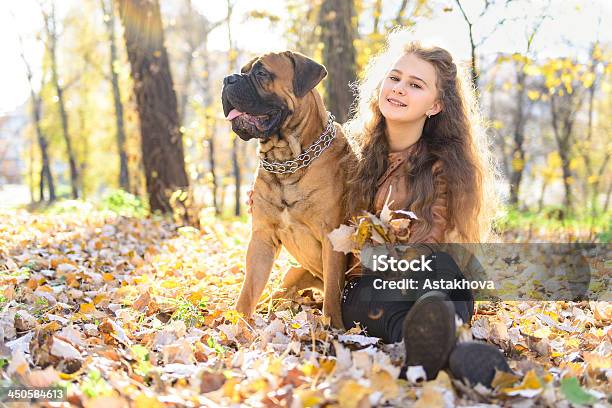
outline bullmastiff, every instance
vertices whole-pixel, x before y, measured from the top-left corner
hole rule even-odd
[[[270,53],[253,59],[242,68],[240,73],[230,75],[223,79],[222,101],[225,117],[232,122],[232,130],[243,140],[257,139],[259,143],[259,166],[254,184],[253,195],[252,233],[247,252],[245,279],[235,308],[247,316],[252,316],[268,279],[274,262],[282,246],[301,264],[301,268],[291,268],[283,278],[282,289],[292,293],[304,288],[315,287],[323,291],[323,313],[330,318],[331,326],[343,328],[340,306],[346,268],[346,256],[334,251],[327,235],[346,219],[342,204],[345,191],[346,166],[352,152],[339,126],[325,107],[315,87],[327,74],[325,67],[299,53],[287,51],[279,53]]]

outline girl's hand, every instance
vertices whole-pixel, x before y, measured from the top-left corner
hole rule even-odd
[[[252,214],[253,201],[253,198],[252,198],[254,190],[253,189],[249,189],[248,191],[247,189],[247,199],[245,203],[247,206],[247,212],[250,214]]]

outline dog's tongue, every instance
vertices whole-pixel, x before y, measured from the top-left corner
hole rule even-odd
[[[234,119],[239,116],[243,115],[244,113],[239,111],[236,109],[232,109],[227,116],[226,119],[230,121]]]

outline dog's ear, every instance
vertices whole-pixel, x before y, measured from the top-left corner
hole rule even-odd
[[[258,59],[258,57],[255,57],[253,58],[241,68],[240,72],[243,74],[251,70],[251,69],[253,65]]]
[[[303,97],[317,85],[327,74],[326,68],[322,65],[300,53],[288,51],[286,55],[290,58],[293,63],[294,68],[293,89],[294,94],[299,98]]]

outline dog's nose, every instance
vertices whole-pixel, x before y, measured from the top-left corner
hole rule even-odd
[[[240,76],[239,74],[233,74],[224,78],[224,85],[230,85],[235,83],[239,80]]]

